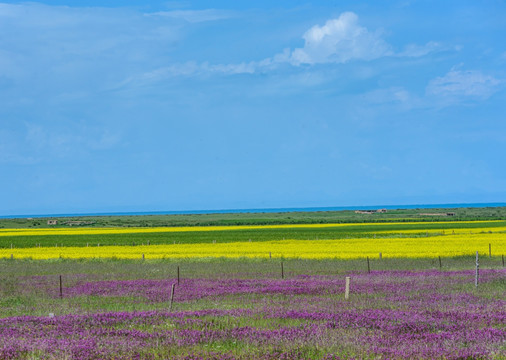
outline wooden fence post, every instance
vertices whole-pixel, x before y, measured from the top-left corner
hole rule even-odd
[[[491,252],[491,245],[489,242],[489,258],[491,258],[492,257]]]
[[[368,274],[370,274],[370,264],[369,257],[367,257],[367,262]]]
[[[350,277],[346,277],[345,280],[345,299],[347,300],[349,297],[350,279]]]
[[[284,278],[284,269],[283,260],[281,263],[281,276],[283,280]]]
[[[177,283],[179,286],[180,282],[180,269],[178,265],[177,267]]]
[[[380,261],[382,258],[382,254],[380,251],[379,256]]]
[[[505,267],[504,254],[502,256],[502,266]]]
[[[60,299],[64,298],[63,297],[62,279],[62,275],[60,275],[59,278],[59,285],[60,295]]]
[[[441,258],[442,257],[438,256],[439,260],[439,269],[441,272],[442,269],[442,265]]]
[[[169,312],[172,311],[173,301],[174,295],[174,291],[176,283],[173,283],[171,289],[170,299]]]

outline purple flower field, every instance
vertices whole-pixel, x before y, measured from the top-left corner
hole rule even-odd
[[[198,278],[183,279],[175,288],[173,311],[168,311],[169,291],[176,279],[99,280],[83,275],[75,275],[71,286],[65,288],[64,299],[58,299],[59,293],[47,286],[47,277],[26,277],[23,286],[44,292],[51,301],[67,301],[75,305],[84,299],[119,302],[132,302],[155,310],[120,311],[110,312],[77,308],[64,315],[11,317],[0,319],[0,359],[30,358],[41,359],[166,359],[338,359],[342,358],[373,359],[506,359],[506,270],[481,270],[480,287],[474,288],[473,271],[375,271],[370,274],[354,272],[333,276],[298,276],[287,279],[254,279],[234,278],[220,279]],[[344,299],[344,275],[351,277],[351,294],[348,300]]]

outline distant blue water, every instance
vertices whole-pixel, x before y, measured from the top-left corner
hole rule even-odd
[[[462,203],[460,204],[425,204],[403,205],[386,205],[364,206],[321,207],[293,208],[276,208],[254,209],[234,209],[212,210],[196,210],[174,211],[131,212],[117,212],[95,213],[52,214],[13,215],[0,215],[0,218],[34,218],[57,217],[95,216],[110,216],[133,215],[162,215],[185,214],[207,214],[230,213],[266,213],[289,212],[306,212],[329,211],[352,210],[371,210],[384,208],[389,209],[411,209],[448,208],[469,208],[498,207],[505,207],[506,203]]]

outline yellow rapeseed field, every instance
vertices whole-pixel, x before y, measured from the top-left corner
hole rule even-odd
[[[348,259],[371,257],[377,257],[381,251],[383,257],[430,258],[439,256],[448,257],[466,255],[471,255],[478,251],[482,254],[488,254],[488,247],[491,243],[494,255],[506,254],[506,233],[490,233],[476,234],[465,234],[409,238],[410,237],[370,239],[362,238],[331,240],[288,240],[257,242],[212,243],[136,246],[65,247],[55,247],[0,249],[0,259],[9,257],[20,258],[45,259],[64,258],[74,259],[83,258],[103,258],[140,259],[144,253],[146,259],[177,258],[268,258],[270,253],[273,258],[282,258],[325,259],[331,258]]]

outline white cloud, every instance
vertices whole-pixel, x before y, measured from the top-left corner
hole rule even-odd
[[[371,31],[364,27],[359,25],[358,16],[352,12],[344,12],[337,18],[328,20],[323,26],[316,25],[312,27],[303,34],[304,47],[292,50],[287,49],[271,58],[267,58],[258,63],[258,67],[264,68],[268,66],[274,66],[281,63],[290,63],[296,66],[304,64],[339,63],[345,63],[355,60],[363,60],[368,61],[387,56],[406,57],[421,57],[433,52],[447,49],[443,45],[437,42],[431,41],[424,45],[408,44],[402,52],[395,52],[392,46],[383,39],[381,30]]]
[[[358,24],[358,16],[350,11],[340,14],[339,18],[329,20],[322,26],[316,25],[309,29],[303,36],[305,43],[303,48],[298,48],[293,51],[291,55],[291,62],[295,64],[338,63],[345,63],[351,60],[371,60],[392,54],[391,46],[382,39],[380,31],[372,32]]]
[[[460,98],[464,97],[475,98],[481,98],[485,99],[489,97],[498,90],[501,81],[489,75],[484,74],[480,71],[472,70],[464,71],[453,69],[445,75],[441,77],[438,77],[430,81],[426,89],[428,94],[438,96],[450,98]]]

